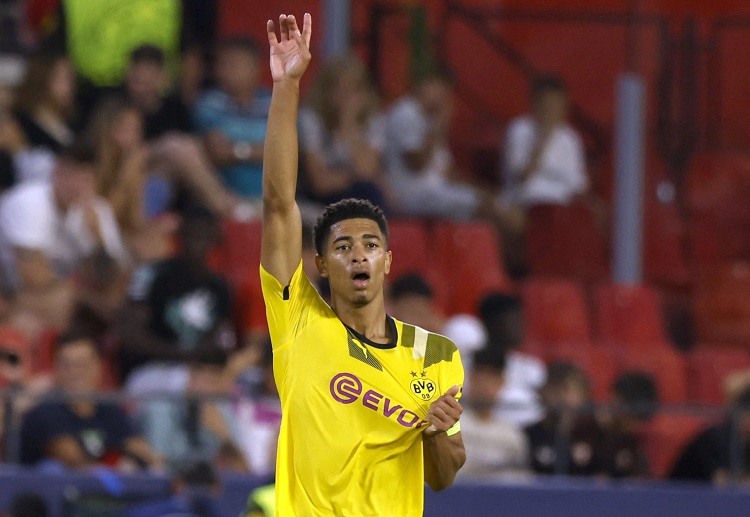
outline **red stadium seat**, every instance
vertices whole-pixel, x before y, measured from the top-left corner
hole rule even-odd
[[[532,207],[529,212],[526,233],[526,257],[531,274],[535,276],[562,277],[579,279],[588,282],[599,280],[607,276],[608,258],[606,239],[596,220],[592,210],[582,204],[575,204],[570,206],[542,205]]]
[[[26,372],[30,372],[33,368],[34,353],[31,344],[24,333],[19,329],[10,325],[0,325],[0,350],[13,353],[17,355],[21,362],[21,366]],[[0,375],[0,389],[4,387],[4,378]]]
[[[583,288],[576,280],[534,278],[526,281],[521,288],[521,295],[523,300],[526,334],[526,339],[531,347],[539,347],[543,350],[549,350],[560,344],[586,345],[591,343],[591,328],[588,309]]]
[[[398,219],[393,219],[388,221],[389,231],[388,247],[392,251],[393,257],[389,278],[396,279],[407,273],[417,273],[425,275],[432,267],[430,255],[428,251],[428,235],[426,223],[420,220]]]
[[[689,392],[691,402],[720,405],[727,402],[724,393],[724,381],[729,374],[740,371],[750,369],[750,356],[745,350],[733,348],[702,345],[691,351],[687,356],[687,369],[690,380]]]
[[[750,349],[750,262],[734,262],[713,267],[699,269],[693,301],[697,338],[698,342],[725,344],[731,344]]]
[[[687,204],[690,210],[699,210],[721,206],[729,200],[738,200],[747,199],[750,192],[750,155],[744,153],[726,152],[698,154],[692,159],[687,176]]]
[[[496,232],[491,226],[478,222],[461,223],[441,221],[434,223],[431,231],[436,244],[431,251],[442,281],[449,286],[449,300],[438,300],[438,305],[445,307],[448,314],[466,313],[471,314],[477,313],[479,303],[484,296],[492,292],[507,292],[512,290],[512,283],[505,271],[503,256]]]
[[[650,346],[654,344],[660,344],[669,345],[664,325],[661,302],[656,291],[645,285],[620,285],[608,282],[597,287],[594,293],[594,309],[599,341],[613,345],[636,346]]]
[[[261,230],[261,221],[250,221],[246,222],[233,220],[227,220],[224,224],[224,234],[220,249],[222,257],[220,260],[224,273],[232,285],[236,287],[242,286],[249,274],[257,276],[260,262]]]

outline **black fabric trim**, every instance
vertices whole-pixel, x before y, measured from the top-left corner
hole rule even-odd
[[[283,292],[283,299],[284,301],[288,301],[290,298],[290,286],[288,285],[284,287]]]
[[[398,332],[394,320],[390,316],[386,315],[386,322],[393,340],[388,343],[378,343],[374,342],[350,327],[344,324],[350,334],[351,334],[360,342],[372,347],[380,349],[391,349],[396,347],[398,340]]]

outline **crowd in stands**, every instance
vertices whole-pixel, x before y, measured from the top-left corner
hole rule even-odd
[[[0,429],[2,459],[54,470],[102,465],[129,471],[173,469],[189,456],[200,456],[218,470],[272,476],[280,412],[262,306],[253,290],[258,261],[231,274],[226,255],[227,224],[237,224],[250,240],[258,238],[265,123],[271,95],[264,85],[264,50],[249,38],[219,40],[199,89],[186,87],[170,73],[168,54],[155,45],[134,46],[122,68],[120,84],[95,87],[67,55],[40,48],[23,60],[25,72],[14,80],[0,78],[0,387],[6,395]],[[524,243],[530,210],[540,205],[601,204],[590,191],[582,138],[567,121],[567,91],[557,76],[543,76],[530,87],[530,112],[509,123],[497,191],[488,191],[460,174],[447,140],[452,116],[453,76],[442,68],[417,79],[409,92],[386,107],[380,100],[364,64],[352,53],[323,63],[305,96],[299,119],[301,177],[299,189],[306,225],[311,225],[323,205],[349,196],[369,199],[382,207],[393,221],[417,220],[426,227],[469,223],[488,228],[503,261],[476,267],[510,272],[512,289],[478,293],[465,312],[446,310],[444,282],[456,286],[462,278],[434,278],[425,262],[388,280],[388,310],[394,317],[449,336],[459,347],[467,373],[462,428],[468,462],[460,474],[468,479],[553,473],[614,478],[655,476],[644,434],[660,402],[660,385],[654,371],[621,370],[598,392],[588,366],[539,352],[540,344],[529,347],[525,301],[518,288],[528,271]],[[744,443],[750,443],[749,424],[733,425],[729,419],[701,433],[675,462],[673,478],[721,481],[750,465],[748,453],[730,454],[741,428]],[[314,266],[310,229],[305,232],[305,271],[326,294]],[[737,407],[750,408],[746,379],[734,388]],[[89,398],[108,389],[125,393],[130,403]],[[447,246],[428,237],[425,251]],[[608,409],[595,408],[593,402],[609,402]]]

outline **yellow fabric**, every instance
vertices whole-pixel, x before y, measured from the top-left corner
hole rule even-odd
[[[446,433],[448,436],[452,436],[456,434],[461,431],[461,426],[460,421],[455,423],[454,426],[449,429]]]
[[[288,287],[288,299],[284,300],[285,287],[261,267],[261,279],[274,355],[274,371],[281,399],[283,414],[278,448],[276,478],[276,515],[281,517],[354,516],[393,516],[406,517],[423,515],[424,471],[422,437],[429,405],[452,386],[463,384],[463,369],[456,346],[446,338],[397,321],[398,342],[396,348],[380,349],[361,342],[347,329],[317,293],[304,274],[300,263]]]
[[[131,51],[140,45],[147,44],[155,45],[163,50],[170,61],[175,61],[179,52],[179,44],[181,25],[181,5],[179,0],[65,0],[65,11],[69,54],[79,72],[99,86],[113,86],[121,82]]]

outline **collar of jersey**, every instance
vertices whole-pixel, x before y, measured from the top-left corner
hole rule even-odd
[[[394,320],[390,316],[386,315],[386,322],[393,340],[387,343],[376,343],[345,324],[344,325],[348,331],[350,333],[360,342],[369,346],[380,349],[391,349],[396,347],[398,340],[398,332]]]

